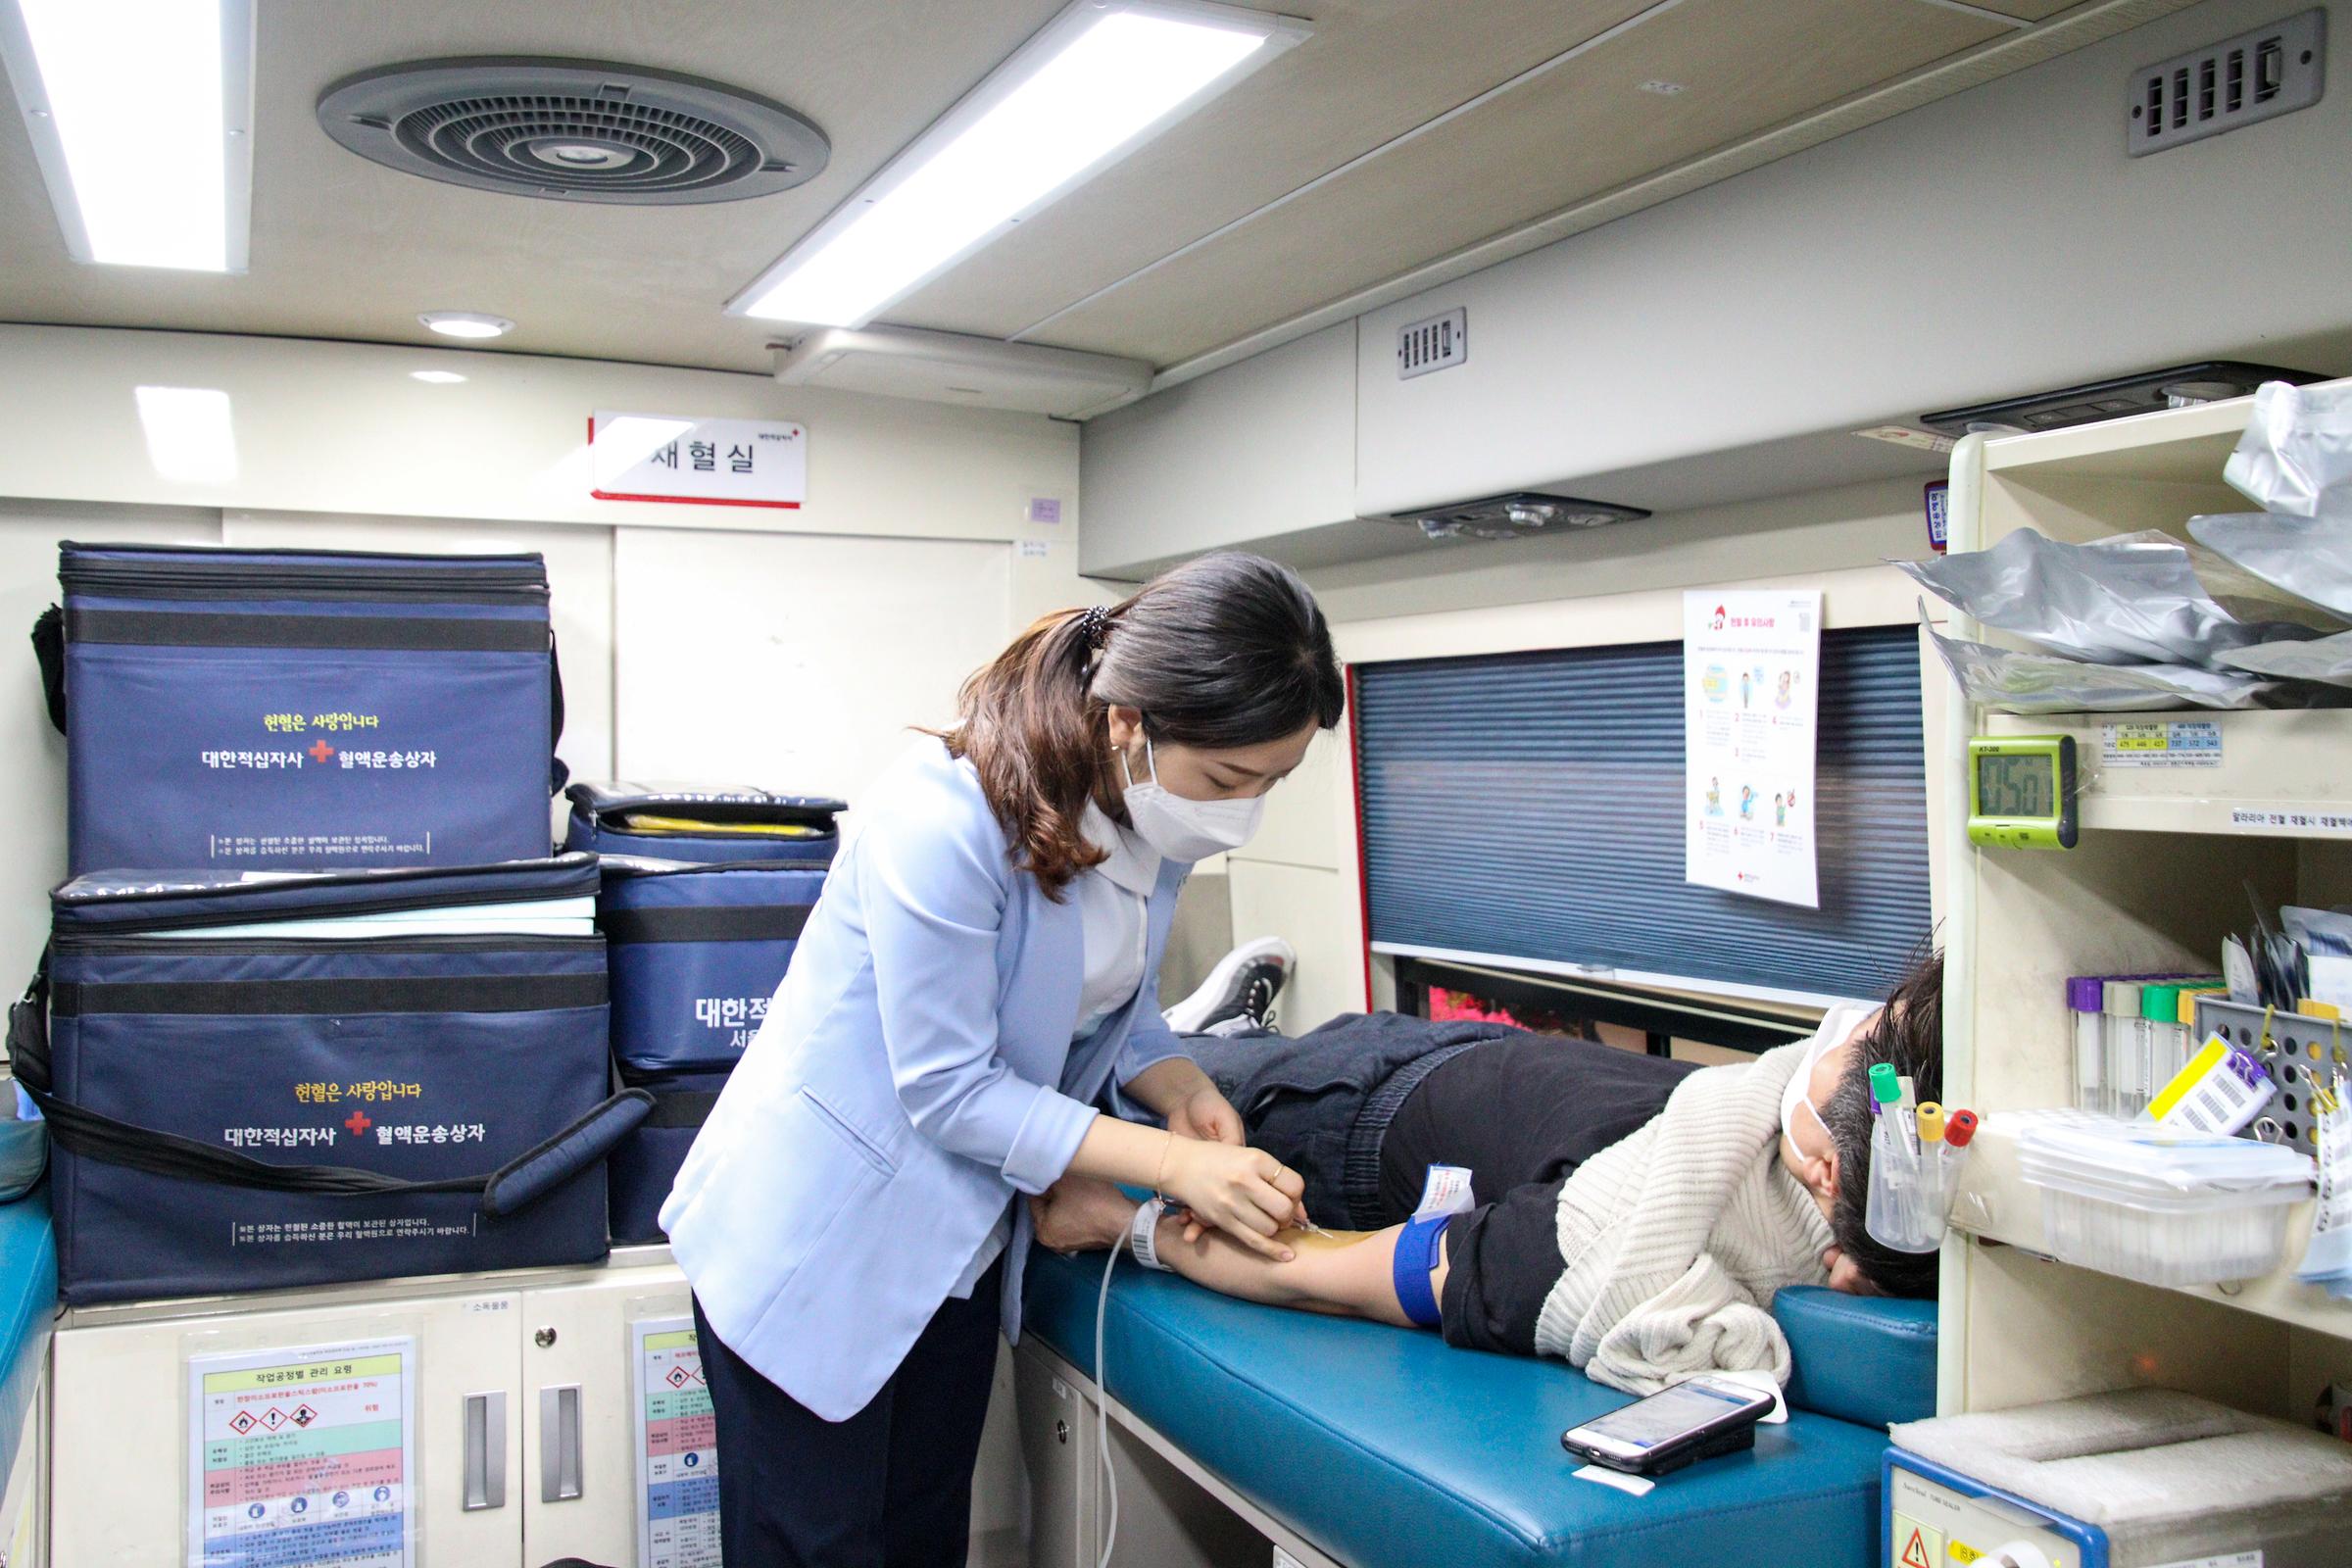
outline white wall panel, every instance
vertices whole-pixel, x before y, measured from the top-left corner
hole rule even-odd
[[[1076,531],[1078,429],[1038,416],[779,386],[765,376],[519,355],[338,342],[50,326],[0,326],[0,494],[293,512],[934,537],[1055,540]],[[797,511],[595,501],[585,446],[589,416],[600,409],[659,415],[797,419],[808,428],[808,503]],[[237,461],[234,479],[205,486],[162,479],[145,450],[131,390],[139,383],[219,389],[228,394]],[[1024,521],[1031,498],[1058,500],[1063,522],[1045,526]],[[416,369],[457,370],[464,383],[429,386],[411,377]]]
[[[2126,86],[2132,69],[2302,9],[2266,0],[2216,0],[1861,130],[1361,317],[1358,512],[1371,514],[1533,485],[1566,482],[2143,368],[2212,358],[2267,359],[2328,372],[2352,368],[2352,202],[2322,174],[2352,132],[2352,95],[2337,89],[2309,111],[2138,160],[2126,156]],[[1474,350],[1464,367],[1401,382],[1383,352],[1398,324],[1467,305]],[[2333,81],[2352,64],[2352,30],[2340,6],[2328,42]]]
[[[547,560],[552,612],[564,688],[567,718],[558,752],[577,779],[612,777],[612,537],[610,529],[442,519],[230,512],[223,517],[224,544],[249,548],[319,548],[446,554],[540,553]]]
[[[1196,383],[1171,389],[1132,408],[1103,416],[1085,425],[1082,475],[1087,516],[1083,558],[1087,571],[1130,577],[1145,575],[1150,564],[1354,516],[1356,327],[1352,321],[1332,326]]]
[[[615,774],[628,779],[747,782],[796,793],[834,793],[855,803],[867,783],[913,742],[909,725],[936,725],[954,716],[956,688],[967,673],[1000,653],[1012,628],[1009,548],[1002,544],[621,529],[615,540]]]
[[[1312,1029],[1340,1012],[1364,1010],[1364,963],[1360,916],[1351,904],[1353,881],[1336,871],[1231,859],[1228,874],[1232,889],[1234,937],[1237,945],[1266,935],[1284,936],[1298,951],[1298,966],[1278,1000],[1279,1024],[1285,1033],[1295,1035]]]
[[[13,992],[32,971],[48,933],[47,891],[64,878],[67,864],[66,742],[49,724],[33,654],[25,638],[40,611],[60,601],[56,552],[59,541],[220,544],[221,519],[212,511],[87,506],[0,499],[0,645],[10,665],[0,669],[0,751],[11,762],[0,774],[0,818],[9,822],[13,853],[0,858],[0,983]]]

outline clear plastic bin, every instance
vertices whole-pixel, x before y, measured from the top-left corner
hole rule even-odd
[[[2283,1257],[2287,1207],[2310,1194],[2315,1164],[2293,1151],[2240,1139],[2171,1135],[2149,1126],[2069,1124],[2035,1128],[2019,1141],[2019,1163],[2024,1180],[2041,1189],[2044,1237],[2050,1251],[2064,1261],[2151,1284],[2184,1287],[2259,1277],[2274,1271]]]

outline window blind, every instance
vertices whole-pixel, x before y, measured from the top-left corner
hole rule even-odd
[[[1674,642],[1358,665],[1355,724],[1371,941],[1387,950],[1577,965],[1811,996],[1870,998],[1887,988],[1929,933],[1931,916],[1918,642],[1915,627],[1830,630],[1822,637],[1815,799],[1821,908],[1805,909],[1687,884],[1685,873],[1683,646]]]

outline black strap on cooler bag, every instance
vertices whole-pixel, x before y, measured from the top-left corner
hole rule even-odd
[[[9,1008],[8,1043],[17,1080],[42,1113],[57,1144],[77,1154],[144,1172],[222,1185],[323,1196],[457,1193],[479,1193],[482,1214],[495,1220],[520,1211],[608,1155],[653,1110],[654,1097],[644,1089],[623,1089],[568,1126],[490,1173],[429,1180],[407,1180],[353,1166],[275,1164],[159,1130],[139,1127],[64,1102],[54,1097],[47,1025],[50,986],[46,956],[22,999]]]

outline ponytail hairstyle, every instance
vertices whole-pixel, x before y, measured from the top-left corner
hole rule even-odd
[[[1053,612],[1039,619],[959,688],[957,723],[938,734],[953,755],[975,763],[986,799],[1012,848],[1017,868],[1033,874],[1056,903],[1073,876],[1105,858],[1082,831],[1089,802],[1123,821],[1120,786],[1111,763],[1106,713],[1112,705],[1138,709],[1149,737],[1194,748],[1224,749],[1260,745],[1293,735],[1309,723],[1332,729],[1345,710],[1345,686],[1325,617],[1304,583],[1290,569],[1256,556],[1227,552],[1202,557],[1163,573],[1117,605]]]

